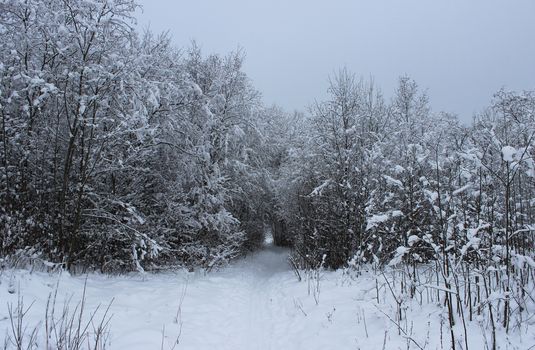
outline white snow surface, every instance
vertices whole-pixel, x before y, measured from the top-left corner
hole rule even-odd
[[[29,328],[39,325],[44,319],[47,298],[59,282],[58,298],[59,310],[67,298],[72,297],[71,304],[80,299],[87,277],[86,308],[88,314],[100,304],[105,306],[113,300],[110,310],[112,315],[108,349],[172,349],[179,333],[179,343],[174,349],[275,349],[279,350],[292,349],[398,349],[417,348],[408,337],[429,349],[449,348],[448,330],[444,320],[446,315],[440,303],[419,303],[416,299],[404,301],[408,321],[402,324],[409,334],[405,336],[392,321],[396,314],[396,305],[384,281],[385,275],[376,276],[371,272],[323,271],[318,275],[302,272],[303,280],[299,282],[287,262],[288,250],[268,245],[265,249],[242,260],[227,268],[207,274],[200,272],[184,272],[114,276],[91,274],[87,276],[73,276],[23,270],[2,270],[0,278],[0,344],[4,344],[4,337],[10,330],[8,303],[16,304],[18,296],[23,297],[26,306],[34,302],[25,318]],[[499,345],[509,349],[526,349],[535,344],[533,324],[527,326],[508,337],[498,328]],[[470,344],[473,349],[484,349],[483,329],[477,321],[467,323]],[[10,280],[15,282],[17,293],[9,294]],[[462,327],[456,327],[455,332],[459,339],[463,337]],[[39,340],[43,345],[43,331],[39,330]],[[165,326],[165,334],[162,348],[162,331]],[[183,293],[184,297],[179,313],[180,300]],[[314,276],[319,276],[319,288],[317,282]]]
[[[508,162],[512,162],[514,159],[517,152],[517,151],[514,147],[510,146],[504,146],[502,149],[502,157],[504,161]]]

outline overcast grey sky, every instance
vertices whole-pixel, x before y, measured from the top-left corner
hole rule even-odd
[[[206,53],[226,53],[240,46],[246,50],[247,58],[244,69],[262,93],[266,104],[275,103],[289,110],[298,109],[302,110],[315,99],[325,99],[328,76],[343,66],[364,77],[373,76],[386,96],[390,96],[400,75],[407,74],[416,80],[421,88],[428,90],[433,109],[457,113],[465,121],[471,120],[472,114],[488,104],[493,93],[502,87],[513,90],[535,89],[535,0],[270,0],[141,0],[144,10],[138,15],[139,24],[158,32],[168,30],[179,47],[187,46],[194,38]]]

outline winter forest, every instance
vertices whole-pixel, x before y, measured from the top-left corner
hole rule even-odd
[[[461,122],[454,114],[432,110],[427,92],[410,77],[402,74],[394,91],[383,92],[372,78],[364,79],[342,66],[328,78],[328,97],[294,113],[266,104],[243,69],[246,48],[225,54],[206,53],[197,43],[177,48],[170,36],[135,27],[135,0],[1,0],[0,7],[0,337],[2,349],[524,349],[535,349],[535,91],[498,90],[470,124]]]

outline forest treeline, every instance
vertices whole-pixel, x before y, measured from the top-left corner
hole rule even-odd
[[[169,36],[136,31],[134,16],[137,5],[132,0],[95,1],[73,0],[4,0],[0,5],[0,112],[1,116],[0,249],[2,256],[32,256],[71,267],[82,266],[107,271],[143,270],[174,266],[216,266],[261,245],[269,227],[277,244],[293,246],[295,263],[301,266],[337,268],[366,262],[381,266],[403,262],[410,266],[439,260],[448,272],[458,260],[475,267],[490,266],[510,277],[522,266],[534,266],[534,179],[535,93],[499,91],[469,127],[463,124],[453,115],[431,111],[427,94],[409,77],[401,77],[391,99],[386,99],[374,82],[360,79],[344,68],[330,78],[329,97],[310,106],[306,113],[288,113],[277,107],[266,107],[242,68],[245,53],[239,51],[226,55],[204,55],[196,43],[183,50],[174,47]],[[533,270],[521,278],[532,278]]]

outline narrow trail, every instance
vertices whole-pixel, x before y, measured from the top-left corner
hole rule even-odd
[[[198,301],[203,305],[195,311],[190,309],[187,305],[200,305],[196,302],[188,304],[187,295],[184,303],[184,322],[182,343],[186,346],[192,340],[191,345],[195,344],[195,349],[257,349],[261,350],[272,349],[272,341],[274,337],[274,317],[280,310],[274,301],[277,290],[277,280],[287,277],[291,272],[287,260],[288,250],[268,245],[262,250],[238,262],[234,265],[221,271],[215,273],[207,278],[198,280],[192,283],[188,293],[190,300],[204,294],[203,300]],[[209,337],[193,339],[188,339],[189,335],[199,334],[199,328],[205,328]],[[188,320],[186,314],[190,316]]]
[[[272,349],[272,344],[274,336],[274,327],[273,323],[278,310],[274,310],[274,301],[276,292],[277,284],[274,280],[286,274],[289,270],[289,266],[287,260],[287,250],[271,246],[267,246],[264,250],[256,254],[249,259],[240,262],[236,268],[244,270],[244,276],[248,282],[249,304],[249,310],[244,310],[248,315],[248,344],[257,344],[258,349]]]

